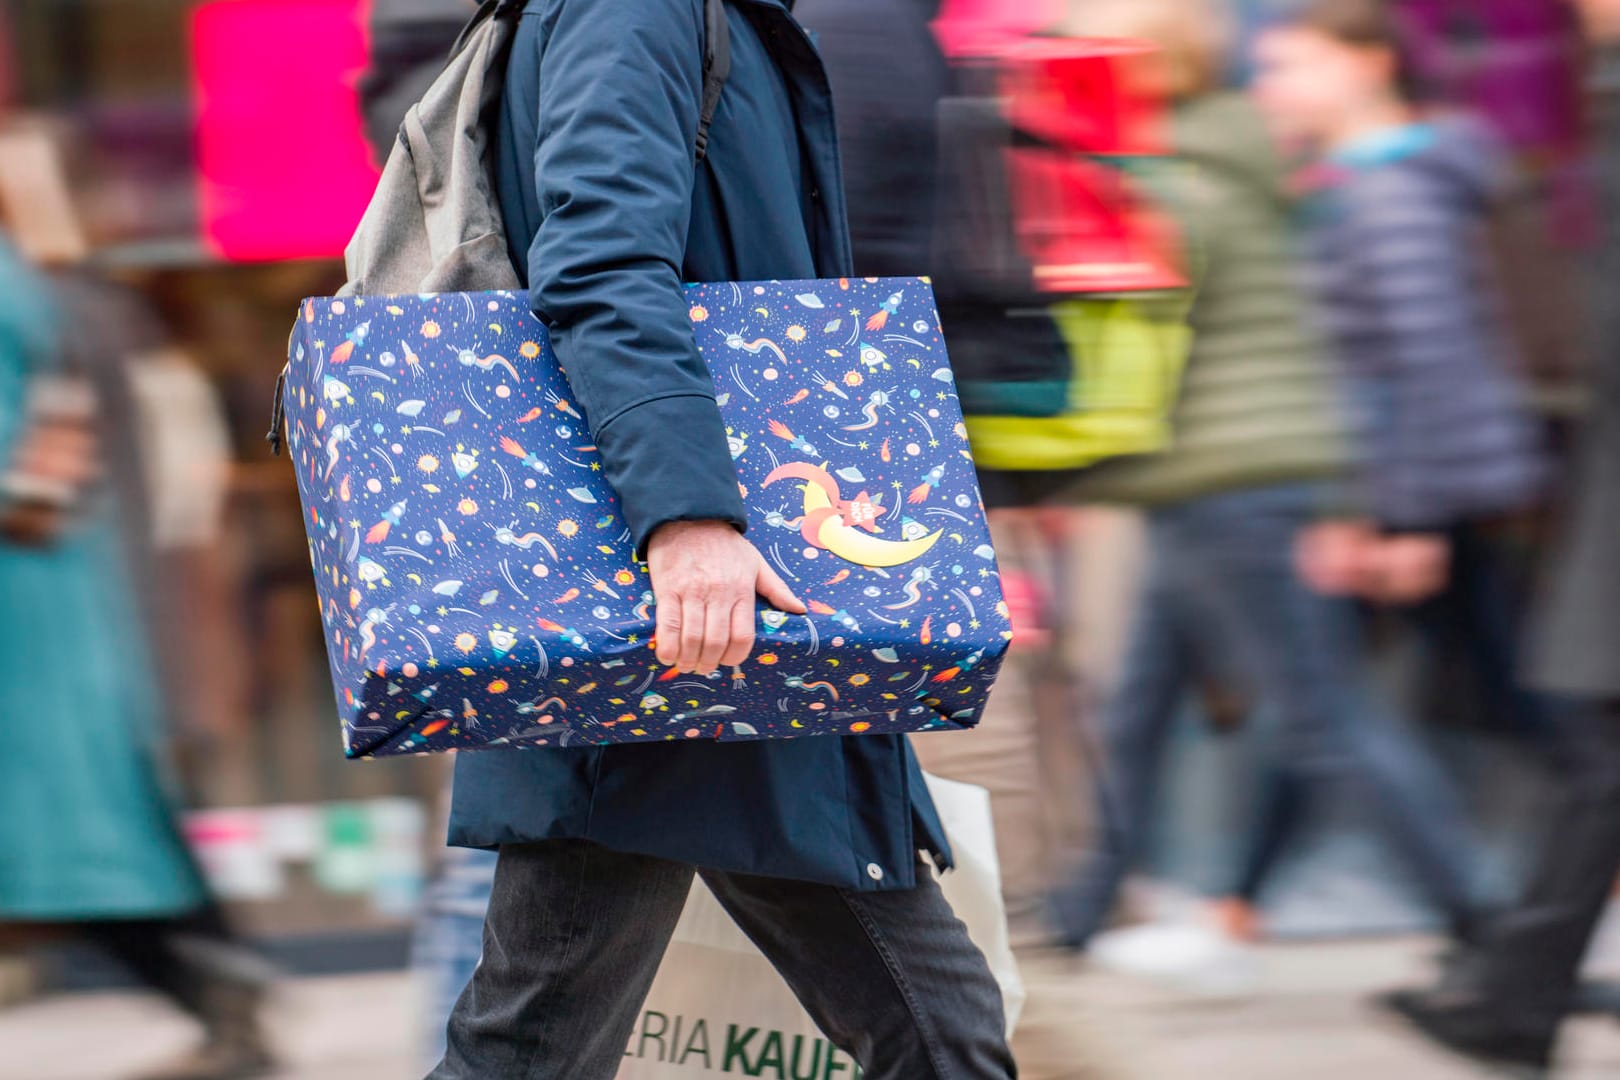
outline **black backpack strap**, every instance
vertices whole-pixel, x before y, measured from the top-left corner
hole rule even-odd
[[[696,160],[699,164],[706,159],[710,129],[724,86],[729,76],[731,64],[729,23],[726,16],[724,0],[705,0],[705,25],[704,84],[699,126],[696,142]]]

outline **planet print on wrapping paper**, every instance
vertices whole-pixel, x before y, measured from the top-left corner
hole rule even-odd
[[[305,301],[293,340],[284,400],[347,752],[356,757],[486,747],[569,747],[623,742],[851,735],[969,728],[977,722],[1010,636],[999,578],[929,286],[921,280],[777,282],[689,286],[694,335],[711,373],[754,543],[811,608],[805,617],[758,607],[758,648],[745,664],[708,679],[660,668],[653,653],[654,597],[579,407],[541,328],[517,293],[457,294]]]

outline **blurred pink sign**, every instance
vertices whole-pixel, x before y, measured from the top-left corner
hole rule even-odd
[[[945,53],[952,58],[995,55],[1007,45],[1053,27],[1061,21],[1065,8],[1063,0],[945,0],[934,24],[935,33]]]
[[[211,0],[196,7],[191,19],[191,51],[197,118],[196,140],[202,230],[206,243],[222,257],[240,262],[340,255],[376,186],[377,172],[369,160],[354,84],[366,61],[363,0]]]

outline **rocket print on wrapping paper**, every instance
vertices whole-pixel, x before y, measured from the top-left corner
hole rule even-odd
[[[930,287],[924,278],[706,284],[687,288],[695,340],[709,365],[754,543],[810,607],[803,617],[759,605],[757,646],[746,663],[706,678],[659,666],[654,653],[655,599],[594,446],[587,420],[523,296],[508,292],[305,300],[299,311],[283,398],[347,753],[355,757],[490,747],[560,747],[698,739],[743,739],[967,729],[977,723],[1011,635],[1005,603]]]

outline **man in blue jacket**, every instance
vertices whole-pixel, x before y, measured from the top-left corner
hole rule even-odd
[[[821,1028],[875,1080],[1014,1077],[997,985],[917,853],[946,865],[950,853],[909,744],[901,737],[637,746],[460,756],[456,769],[452,843],[501,849],[480,965],[450,1020],[447,1056],[432,1078],[608,1080],[615,1073],[696,871],[784,976]],[[730,0],[731,66],[702,162],[693,169],[703,84],[703,0],[530,0],[517,31],[497,125],[497,188],[512,253],[582,405],[595,420],[596,443],[648,565],[657,599],[659,660],[698,673],[743,660],[752,645],[756,591],[781,609],[804,610],[742,534],[745,518],[711,381],[693,342],[682,282],[811,278],[852,274],[830,90],[815,48],[790,14],[791,0]]]

